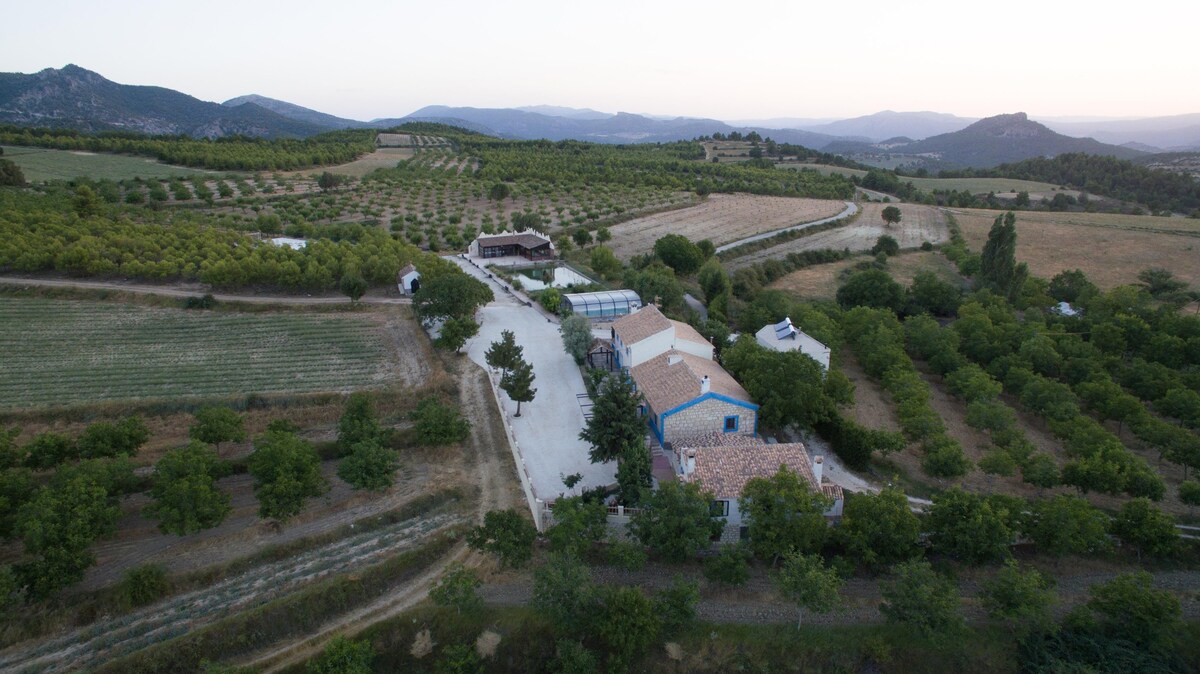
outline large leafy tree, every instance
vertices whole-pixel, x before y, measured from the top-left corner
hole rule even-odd
[[[186,446],[168,451],[156,464],[150,493],[154,501],[146,509],[147,516],[158,520],[160,531],[183,536],[219,525],[231,511],[230,496],[216,486],[216,480],[227,472],[227,466],[214,451],[198,440]]]
[[[1009,629],[1018,633],[1049,628],[1052,623],[1050,610],[1055,600],[1053,589],[1054,581],[1035,570],[1022,572],[1015,560],[1006,560],[1005,567],[995,576],[982,584],[981,598],[984,608],[993,619],[1004,622]]]
[[[965,624],[959,609],[959,596],[957,587],[954,582],[936,573],[927,561],[915,560],[896,565],[892,570],[893,579],[880,587],[883,599],[880,609],[887,622],[909,625],[929,637],[952,638],[965,630]]]
[[[853,273],[837,290],[836,297],[838,304],[847,309],[862,306],[900,311],[904,304],[904,288],[892,278],[887,272],[880,269],[869,269]]]
[[[836,605],[843,582],[834,569],[827,568],[819,555],[807,555],[796,552],[791,552],[785,556],[779,572],[775,577],[775,583],[783,597],[797,604],[799,609],[798,614],[797,627],[801,627],[805,609],[820,613],[826,613]]]
[[[534,569],[531,604],[549,623],[558,626],[567,635],[580,635],[584,632],[595,601],[595,589],[591,582],[588,567],[571,554],[554,552],[550,554],[546,562]]]
[[[345,451],[362,442],[379,441],[383,435],[383,430],[377,418],[369,395],[362,392],[357,392],[350,395],[347,401],[338,425],[338,443]]]
[[[674,270],[679,275],[686,276],[696,272],[704,262],[704,255],[698,246],[684,236],[676,234],[668,234],[655,241],[654,252],[663,262]]]
[[[356,489],[364,489],[378,491],[386,489],[393,484],[395,472],[399,465],[399,456],[395,450],[382,445],[378,440],[363,440],[352,446],[349,454],[340,460],[337,471],[338,476]]]
[[[17,529],[32,560],[19,565],[18,571],[34,597],[43,597],[82,580],[86,569],[95,561],[89,547],[97,538],[113,533],[121,513],[112,494],[101,481],[83,471],[73,471],[61,480],[57,479],[40,491],[18,511]]]
[[[663,482],[659,489],[641,504],[643,509],[633,517],[629,525],[630,532],[639,541],[667,561],[681,562],[693,557],[700,551],[708,547],[712,538],[719,534],[724,524],[724,519],[713,518],[711,508],[713,497],[711,493],[703,492],[697,483]]]
[[[320,472],[320,460],[312,445],[292,433],[281,431],[269,431],[255,440],[255,449],[248,459],[248,469],[254,480],[254,490],[259,502],[260,517],[285,520],[300,512],[306,498],[321,495],[328,487]]]
[[[437,321],[455,318],[472,317],[477,309],[491,301],[494,297],[492,290],[484,283],[463,273],[446,273],[431,278],[414,294],[413,305],[418,316],[424,324],[430,325]]]
[[[823,514],[832,505],[828,498],[816,492],[795,472],[782,465],[772,477],[757,477],[748,481],[739,500],[739,510],[748,521],[749,545],[754,554],[763,560],[776,561],[783,555],[794,550],[806,553],[818,552],[829,531]]]
[[[968,563],[982,563],[1006,558],[1015,533],[1009,526],[1009,513],[999,505],[986,498],[954,488],[935,496],[927,517],[926,526],[930,534],[934,550],[954,557]]]
[[[1156,507],[1146,498],[1136,498],[1125,502],[1111,524],[1111,532],[1124,542],[1135,547],[1139,557],[1144,553],[1157,557],[1169,556],[1177,550],[1180,540],[1180,535],[1173,518]]]
[[[656,640],[661,629],[661,623],[650,600],[637,587],[603,586],[597,590],[599,601],[594,614],[589,621],[589,631],[603,646],[602,650],[607,656],[609,671],[631,671],[634,660],[648,649]]]
[[[561,335],[565,351],[572,357],[577,364],[583,364],[594,338],[592,332],[591,321],[587,318],[577,314],[568,317],[561,322]]]
[[[448,404],[443,404],[435,398],[430,397],[422,400],[410,415],[418,444],[429,446],[453,444],[465,440],[471,430],[470,422],[462,417],[458,409]]]
[[[133,456],[136,452],[150,437],[150,433],[141,417],[131,416],[116,423],[100,422],[89,425],[76,441],[76,448],[82,458],[100,458],[120,456]]]
[[[483,603],[477,592],[482,583],[478,575],[473,569],[469,569],[457,562],[448,566],[439,581],[429,592],[430,598],[439,606],[454,608],[457,613],[471,612],[481,607]]]
[[[514,509],[488,511],[485,516],[483,524],[470,531],[467,536],[468,545],[473,549],[496,555],[502,568],[517,568],[526,564],[532,557],[532,547],[537,535],[537,531],[533,524]]]
[[[894,487],[887,487],[878,494],[856,493],[847,498],[841,524],[837,530],[852,558],[870,567],[886,566],[920,556],[919,538],[921,530],[920,520],[911,510],[904,492]]]
[[[553,514],[554,524],[545,533],[552,550],[580,556],[594,543],[602,539],[607,531],[607,510],[604,503],[598,500],[585,500],[579,496],[556,499],[553,506]]]
[[[739,340],[730,350],[752,349],[755,353],[744,361],[744,365],[738,375],[753,399],[760,405],[759,421],[769,428],[782,428],[789,425],[810,429],[816,424],[830,420],[836,412],[837,406],[834,400],[826,394],[823,369],[816,361],[804,354],[795,351],[779,352],[768,350],[748,340]]]
[[[642,400],[631,379],[618,373],[606,377],[599,385],[592,410],[592,415],[579,437],[590,444],[589,458],[592,463],[601,463],[619,459],[628,446],[644,446],[647,427],[638,410]]]
[[[1091,588],[1088,608],[1100,617],[1101,626],[1110,636],[1127,640],[1142,647],[1154,647],[1170,640],[1180,624],[1181,608],[1179,599],[1169,591],[1154,589],[1152,585],[1153,578],[1148,572],[1138,571],[1121,575],[1111,581]]]
[[[220,452],[220,443],[225,442],[240,442],[246,439],[246,433],[242,416],[232,409],[224,406],[207,406],[202,408],[195,413],[195,422],[189,429],[189,437],[204,443],[214,445]]]
[[[465,316],[447,319],[441,327],[438,338],[434,342],[436,346],[458,353],[468,340],[479,332],[479,325],[472,317]]]
[[[1108,517],[1081,497],[1070,495],[1059,495],[1052,498],[1039,500],[1032,504],[1030,514],[1024,528],[1025,534],[1031,538],[1041,552],[1052,555],[1081,554],[1093,554],[1108,550],[1110,546],[1108,535]]]

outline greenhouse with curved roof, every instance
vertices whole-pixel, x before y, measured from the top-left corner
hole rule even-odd
[[[623,290],[591,292],[586,293],[562,294],[561,306],[564,310],[593,319],[614,319],[632,313],[642,306],[641,299],[633,290]]]

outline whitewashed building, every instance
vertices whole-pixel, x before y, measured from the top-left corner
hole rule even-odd
[[[808,356],[820,364],[824,371],[828,371],[830,364],[831,352],[830,348],[795,327],[791,322],[790,317],[786,317],[782,322],[772,325],[766,325],[756,333],[756,339],[759,344],[767,348],[782,352],[791,351],[798,351]]]
[[[420,288],[420,274],[413,264],[407,265],[398,272],[397,283],[399,291],[403,294],[408,295],[415,294]]]
[[[674,350],[709,360],[713,360],[714,346],[694,328],[686,323],[669,319],[655,306],[648,305],[620,318],[612,325],[611,336],[617,367],[632,368],[668,351]]]

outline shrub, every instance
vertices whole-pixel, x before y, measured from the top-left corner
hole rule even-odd
[[[163,566],[151,564],[136,567],[126,572],[120,586],[121,595],[131,606],[142,606],[153,602],[165,596],[170,590],[170,584]]]
[[[708,558],[704,564],[704,574],[707,579],[713,582],[731,586],[740,586],[746,583],[750,575],[750,563],[751,551],[742,544],[723,546],[718,555]]]

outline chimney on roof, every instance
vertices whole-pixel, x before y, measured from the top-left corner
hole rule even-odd
[[[687,449],[685,455],[683,467],[684,476],[689,476],[693,474],[695,470],[696,454],[696,449]]]
[[[823,476],[823,456],[815,456],[813,459],[813,463],[812,467],[815,480],[816,480],[818,489],[820,488]]]
[[[700,382],[700,391],[701,395],[706,394],[710,392],[711,384],[709,376],[705,375]]]
[[[671,366],[679,363],[683,360],[680,354],[668,354],[668,365]]]

